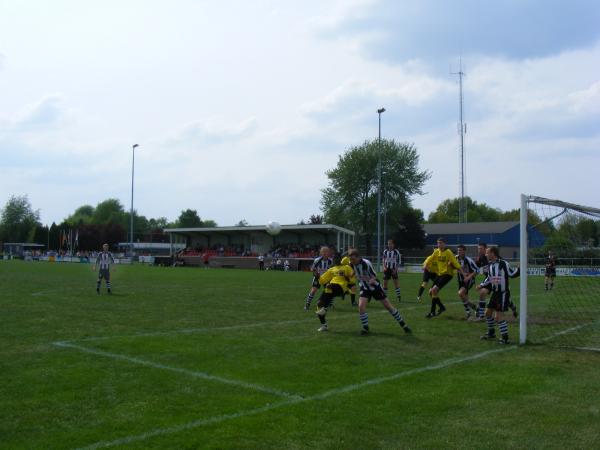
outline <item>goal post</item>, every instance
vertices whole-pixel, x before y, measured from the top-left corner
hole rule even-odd
[[[525,194],[521,194],[520,203],[520,268],[521,274],[519,283],[520,285],[520,311],[521,309],[519,328],[519,340],[520,344],[525,344],[527,341],[527,304],[528,298],[527,294],[528,284],[528,235],[527,231],[528,219],[528,198]]]
[[[552,343],[560,346],[600,351],[600,209],[548,198],[522,194],[520,198],[519,259],[521,274],[519,284],[520,296],[519,343]]]

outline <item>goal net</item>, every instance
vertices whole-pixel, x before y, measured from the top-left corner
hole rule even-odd
[[[520,342],[541,343],[587,350],[600,351],[600,236],[600,209],[573,204],[562,201],[521,195],[520,242],[520,264],[521,268],[520,291],[521,314],[520,321]]]

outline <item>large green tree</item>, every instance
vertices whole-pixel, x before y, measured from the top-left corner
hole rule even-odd
[[[36,227],[41,226],[39,210],[33,210],[27,196],[11,196],[2,210],[0,221],[0,241],[7,242],[32,242],[35,235]]]
[[[202,226],[202,221],[196,210],[190,209],[186,209],[181,212],[177,221],[177,226],[181,228],[193,228]]]
[[[386,140],[365,141],[362,145],[351,148],[340,156],[336,167],[326,173],[330,183],[322,192],[321,204],[325,222],[337,224],[358,231],[360,244],[366,246],[367,252],[372,253],[377,221],[378,166],[381,161],[382,175],[382,183],[387,192],[387,205],[399,204],[409,208],[411,196],[423,193],[423,185],[430,178],[430,173],[419,169],[419,157],[415,145]],[[389,224],[397,223],[393,217],[389,217]],[[391,227],[390,235],[398,230]]]
[[[479,203],[466,196],[467,222],[494,222],[504,220],[518,220],[518,213],[516,219],[510,219],[503,216],[503,212],[499,209],[490,206],[485,203]],[[445,199],[434,211],[430,213],[428,219],[428,223],[458,223],[459,219],[459,198]]]

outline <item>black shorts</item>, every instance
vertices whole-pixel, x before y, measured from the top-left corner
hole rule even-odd
[[[445,274],[437,277],[434,282],[434,286],[437,286],[440,291],[446,284],[448,284],[451,280],[453,275]]]
[[[431,280],[433,280],[433,281],[437,278],[437,274],[426,269],[424,269],[423,274],[423,279],[422,277],[423,282],[427,283]]]
[[[393,268],[387,268],[385,269],[384,270],[384,280],[387,280],[392,279],[397,280],[398,278],[398,273],[397,268],[391,269]]]
[[[331,304],[332,300],[336,297],[343,297],[345,293],[341,285],[335,284],[331,284],[326,286],[321,295],[317,303],[318,307],[327,307]]]
[[[479,285],[478,289],[480,290],[483,289],[488,290],[486,291],[491,292],[492,290],[492,288],[491,283],[485,283],[487,284],[483,284]]]
[[[373,287],[370,289],[361,289],[360,296],[361,298],[365,298],[370,301],[371,299],[375,299],[376,300],[381,301],[386,299],[386,295],[383,289],[380,285],[376,285],[378,286]]]
[[[468,293],[471,288],[473,287],[474,283],[474,279],[472,278],[467,282],[466,283],[462,280],[459,277],[458,282],[458,288],[459,290],[463,288],[465,288],[466,292]]]
[[[493,292],[488,303],[487,308],[493,310],[502,312],[507,311],[511,302],[510,299],[510,291],[506,290],[508,291],[502,292]]]
[[[546,268],[545,273],[545,277],[556,277],[556,269],[554,268]]]
[[[100,280],[105,279],[106,281],[110,281],[110,273],[109,269],[99,269],[98,278]]]

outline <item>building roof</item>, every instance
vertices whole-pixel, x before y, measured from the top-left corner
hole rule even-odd
[[[253,225],[251,226],[237,226],[213,227],[203,228],[199,227],[195,228],[167,228],[163,230],[166,233],[182,234],[191,233],[204,233],[202,234],[217,233],[246,232],[266,232],[266,225]],[[355,235],[354,231],[332,224],[321,224],[319,225],[281,225],[281,231],[298,232],[310,231],[319,232],[340,232],[352,235]]]
[[[484,222],[462,223],[451,223],[429,224],[425,224],[424,227],[425,232],[429,235],[452,235],[459,234],[463,235],[470,234],[501,234],[514,227],[519,225],[519,221],[504,221],[502,222]]]

